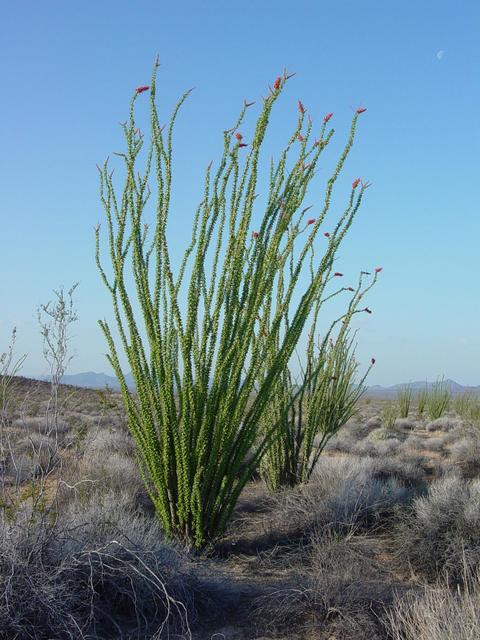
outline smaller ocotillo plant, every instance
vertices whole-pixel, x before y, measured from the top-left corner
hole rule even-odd
[[[396,420],[399,415],[399,410],[397,405],[393,402],[388,402],[384,407],[382,411],[382,423],[384,427],[387,431],[393,430]]]
[[[451,395],[443,378],[437,380],[432,386],[427,398],[427,412],[430,419],[435,420],[441,417],[447,410],[450,403]]]
[[[404,418],[408,418],[409,413],[412,402],[413,391],[411,383],[401,387],[397,395],[397,401],[399,412],[399,417]]]
[[[419,418],[422,418],[425,412],[426,407],[428,398],[428,390],[426,386],[418,392],[417,397],[417,414]]]
[[[454,407],[455,411],[459,416],[476,424],[480,423],[480,397],[467,392],[459,395],[454,400]]]
[[[277,385],[270,404],[262,422],[262,430],[268,434],[274,424],[279,425],[277,436],[268,450],[261,465],[262,476],[273,491],[286,486],[292,487],[308,481],[327,443],[355,413],[358,402],[365,392],[363,384],[376,359],[372,358],[370,366],[359,382],[355,380],[359,365],[355,358],[354,338],[349,338],[348,327],[354,314],[360,312],[357,308],[366,291],[373,286],[381,269],[377,268],[372,282],[362,290],[362,273],[357,288],[345,314],[333,322],[327,333],[316,349],[314,343],[314,333],[316,326],[316,314],[309,335],[306,364],[299,381],[294,382],[291,374],[288,370]],[[341,328],[335,340],[331,339],[333,328],[341,322]],[[342,287],[335,295],[346,289]]]
[[[462,418],[469,418],[471,410],[474,399],[470,393],[466,392],[456,396],[453,403],[455,412]]]

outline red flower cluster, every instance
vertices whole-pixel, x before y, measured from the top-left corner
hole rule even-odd
[[[275,90],[278,91],[280,87],[281,81],[281,77],[277,77],[273,85]]]
[[[336,277],[342,277],[343,275],[343,273],[339,272],[335,272],[334,275]]]
[[[315,218],[311,218],[307,220],[307,225],[310,225],[315,223],[316,219]]]
[[[352,189],[356,189],[360,182],[360,178],[358,178],[354,180],[352,184]]]
[[[381,267],[376,267],[375,269],[375,273],[378,273],[382,271],[384,269]]]
[[[333,112],[329,112],[331,113],[326,114],[324,118],[324,122],[326,123],[330,120],[333,115]]]
[[[297,135],[297,139],[301,142],[305,139],[303,137],[300,133]]]
[[[252,234],[253,239],[257,239],[259,235],[257,231],[253,231]]]
[[[148,86],[139,86],[141,87],[137,87],[135,91],[136,91],[137,94],[140,94],[144,92],[149,90],[150,87]]]
[[[305,109],[303,104],[299,99],[298,104],[298,108],[301,114],[303,114],[305,113]]]
[[[330,233],[328,232],[324,232],[324,234],[323,234],[326,238],[330,238]]]
[[[241,141],[243,138],[242,134],[238,132],[236,133],[235,134],[235,138],[239,141]]]
[[[245,143],[240,143],[238,146],[241,148],[247,147],[249,145]]]
[[[358,109],[357,107],[356,113],[359,114],[360,114],[366,111],[367,109],[364,107],[359,107]]]
[[[351,292],[354,292],[354,288],[350,287],[348,287],[347,290]]]

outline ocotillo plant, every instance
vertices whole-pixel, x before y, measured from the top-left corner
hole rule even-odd
[[[321,235],[321,228],[330,206],[333,188],[351,149],[361,108],[354,113],[349,136],[326,186],[325,197],[316,218],[304,223],[306,207],[304,201],[320,155],[332,138],[334,130],[327,130],[331,115],[325,116],[316,141],[312,141],[313,126],[302,103],[298,102],[298,118],[277,163],[271,163],[267,201],[260,224],[252,229],[261,161],[260,155],[272,110],[290,76],[285,73],[277,78],[264,101],[249,144],[240,130],[250,105],[246,102],[233,128],[224,132],[222,156],[218,164],[207,167],[203,196],[193,219],[192,239],[175,273],[167,233],[172,187],[173,130],[177,115],[189,92],[185,93],[175,107],[168,126],[161,126],[156,103],[156,65],[149,87],[139,87],[132,96],[128,120],[123,126],[127,149],[122,154],[126,173],[122,192],[118,196],[108,162],[99,169],[101,197],[106,215],[111,271],[104,268],[100,256],[100,226],[96,230],[96,255],[101,277],[111,295],[119,339],[127,357],[136,386],[136,394],[129,392],[120,362],[120,352],[107,321],[99,321],[109,347],[108,358],[120,382],[131,431],[137,443],[139,467],[166,534],[198,550],[224,530],[242,490],[269,445],[276,428],[258,438],[258,425],[278,379],[282,375],[322,288],[329,267],[360,206],[367,185],[357,183],[348,197],[348,205],[332,230]],[[257,393],[251,398],[270,343],[257,340],[261,311],[272,298],[281,301],[271,323],[271,340],[280,335],[280,348]],[[146,139],[135,121],[135,107],[140,95],[150,92],[150,137],[143,166],[139,156]],[[311,246],[321,240],[326,248],[307,282],[302,276]],[[151,235],[145,215],[152,192],[155,199],[155,225]],[[136,303],[126,265],[131,262]],[[290,323],[284,322],[286,308],[290,310]],[[156,183],[155,192],[148,187],[151,177]]]
[[[467,392],[465,392],[456,396],[453,403],[455,412],[463,418],[468,418],[472,404],[473,400],[473,395]]]
[[[383,426],[386,431],[392,431],[394,428],[396,420],[399,415],[399,410],[398,405],[394,402],[388,402],[383,408],[381,417]]]
[[[409,414],[412,401],[413,393],[413,389],[411,384],[407,384],[402,386],[399,390],[397,394],[397,401],[399,413],[399,418],[407,418]]]
[[[418,392],[417,397],[417,413],[418,417],[422,418],[424,414],[427,403],[428,397],[428,389],[425,384],[425,387]]]
[[[306,357],[306,365],[296,381],[288,369],[277,383],[274,393],[262,420],[262,427],[265,433],[270,432],[275,424],[279,425],[276,436],[261,463],[262,474],[272,491],[286,486],[292,487],[308,481],[327,443],[355,413],[357,404],[365,390],[363,383],[375,361],[372,357],[369,368],[359,382],[355,379],[359,366],[355,358],[353,339],[349,337],[350,322],[354,314],[370,309],[358,309],[360,302],[367,291],[373,286],[381,269],[377,268],[374,276],[368,287],[363,287],[363,272],[356,290],[350,287],[341,287],[332,294],[317,300],[310,329]],[[320,310],[322,303],[348,290],[355,291],[344,315],[334,321],[319,344],[314,344]],[[276,353],[277,344],[272,347],[266,362],[266,373]],[[333,331],[339,323],[340,329],[334,340]],[[335,272],[326,281],[342,274]]]
[[[433,385],[427,396],[427,412],[430,419],[433,420],[440,418],[448,408],[450,403],[451,395],[443,378],[437,380]]]

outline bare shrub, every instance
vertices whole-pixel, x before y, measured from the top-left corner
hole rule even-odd
[[[128,497],[112,493],[102,496],[97,494],[83,504],[75,502],[54,522],[48,524],[28,514],[8,520],[3,518],[0,528],[0,636],[7,638],[61,638],[102,640],[125,637],[166,637],[175,633],[186,638],[191,637],[188,624],[195,621],[199,613],[214,619],[219,606],[222,592],[212,573],[207,581],[195,575],[185,554],[165,542],[160,528],[156,520],[146,518],[131,508]]]

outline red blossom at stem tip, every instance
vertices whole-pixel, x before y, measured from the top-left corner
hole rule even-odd
[[[257,231],[253,231],[252,234],[253,239],[257,239],[259,235]]]
[[[249,145],[245,143],[240,143],[238,146],[241,148],[247,147]]]
[[[307,225],[310,225],[315,223],[316,219],[315,218],[311,218],[307,220]]]
[[[352,189],[356,189],[360,182],[360,178],[358,178],[354,180],[352,184]]]
[[[334,277],[343,277],[343,273],[339,272],[335,272],[334,275]]]
[[[347,291],[353,292],[355,291],[354,288],[350,287],[349,288],[348,286]]]
[[[300,133],[297,135],[297,139],[301,142],[305,139],[303,137]]]
[[[279,90],[281,82],[281,77],[277,77],[273,85],[274,88],[277,92]]]
[[[331,119],[331,117],[334,115],[333,112],[329,112],[331,113],[326,114],[323,120],[325,124],[326,123]]]
[[[235,138],[239,141],[241,141],[243,138],[242,134],[238,132],[236,133],[235,134]]]
[[[139,86],[141,87],[137,87],[135,91],[136,91],[137,94],[140,94],[144,92],[149,90],[150,87],[148,86]]]
[[[323,234],[326,238],[330,238],[330,233],[328,232],[324,232],[324,234]]]
[[[299,99],[298,101],[298,108],[301,114],[303,114],[305,113],[305,109],[303,104]]]
[[[376,267],[375,269],[375,273],[379,273],[384,269],[381,267]]]
[[[373,356],[371,359],[371,364],[374,365],[376,361],[376,360]]]
[[[372,312],[367,306],[364,310],[363,308],[363,311],[368,313],[371,314]]]
[[[360,107],[356,109],[356,114],[360,114],[366,111],[367,109],[364,107]]]

